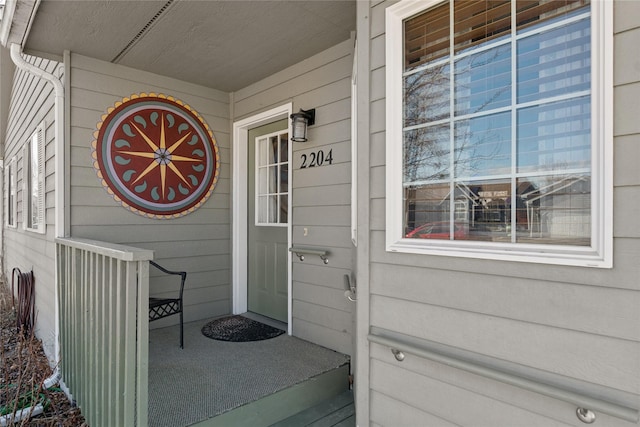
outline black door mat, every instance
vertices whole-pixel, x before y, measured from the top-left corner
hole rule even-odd
[[[203,335],[216,340],[234,342],[241,342],[258,341],[276,337],[284,333],[284,331],[239,315],[235,315],[213,320],[202,327],[202,331]]]

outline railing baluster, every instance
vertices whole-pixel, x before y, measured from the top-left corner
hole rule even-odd
[[[82,388],[83,399],[86,403],[87,408],[89,413],[93,412],[92,402],[90,396],[90,383],[92,379],[89,360],[90,359],[89,348],[89,343],[91,342],[90,331],[90,312],[91,308],[89,291],[90,285],[90,252],[84,249],[82,260],[83,269],[81,290],[82,292],[82,324],[81,326],[83,334],[81,357],[83,377]]]
[[[100,255],[100,270],[99,279],[100,287],[98,308],[100,312],[99,323],[100,321],[98,344],[99,349],[98,380],[100,407],[100,415],[97,420],[103,425],[107,425],[108,415],[108,405],[106,405],[108,393],[105,384],[107,384],[107,359],[104,349],[106,348],[108,332],[107,325],[108,320],[107,311],[107,257]]]
[[[138,285],[138,302],[137,313],[146,313],[142,316],[138,316],[137,323],[138,338],[137,342],[138,348],[137,354],[138,354],[137,364],[138,368],[136,382],[136,387],[138,391],[136,395],[137,418],[140,425],[148,425],[148,365],[149,339],[148,316],[146,315],[149,311],[149,262],[138,261],[138,268],[139,276]]]
[[[106,382],[109,392],[108,401],[114,402],[117,397],[117,393],[115,387],[115,381],[112,372],[113,367],[112,362],[114,360],[116,352],[115,343],[117,336],[115,329],[115,315],[114,311],[116,294],[115,295],[116,288],[115,283],[117,279],[116,271],[117,267],[117,260],[110,258],[109,281],[106,283],[108,291],[107,306],[108,318],[107,325],[108,331],[107,340],[107,344],[105,348],[105,352],[107,357],[107,365],[108,375]],[[115,405],[109,405],[109,421],[108,425],[116,425],[116,420]]]
[[[108,367],[110,375],[107,380],[109,388],[109,401],[114,402],[117,400],[117,392],[116,387],[118,378],[112,375],[113,362],[116,358],[116,340],[118,336],[115,326],[115,321],[116,317],[115,308],[117,305],[116,299],[117,283],[117,268],[118,261],[111,258],[111,275],[109,283],[109,295],[108,304],[109,320],[108,324],[109,330],[109,343],[106,349],[108,356]],[[109,425],[117,425],[117,406],[112,404],[109,408],[110,416]]]
[[[136,343],[137,339],[137,318],[136,314],[137,306],[137,278],[138,274],[137,263],[127,263],[125,267],[123,289],[124,302],[123,307],[123,321],[124,345],[123,350],[128,355],[137,355]],[[136,375],[138,357],[125,357],[122,364],[124,395],[124,403],[123,407],[124,425],[133,425],[135,422],[136,410],[135,406],[136,396],[136,392],[135,388],[137,380]]]

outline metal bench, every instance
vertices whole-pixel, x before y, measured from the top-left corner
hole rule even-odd
[[[149,297],[149,321],[159,320],[159,319],[173,315],[178,314],[180,315],[180,348],[184,348],[183,345],[183,291],[187,273],[183,271],[178,272],[168,270],[153,261],[149,261],[152,266],[167,274],[181,276],[180,290],[178,298],[161,298]]]

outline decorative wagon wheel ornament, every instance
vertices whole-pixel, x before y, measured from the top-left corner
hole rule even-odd
[[[192,212],[201,206],[212,193],[219,176],[219,151],[213,134],[199,114],[188,105],[170,96],[143,93],[132,95],[110,107],[97,125],[92,146],[93,165],[104,187],[115,200],[131,211],[146,217],[164,219],[176,218]]]

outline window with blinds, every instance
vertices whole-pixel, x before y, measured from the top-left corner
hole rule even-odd
[[[403,21],[404,48],[403,83],[403,233],[406,238],[492,241],[496,242],[588,246],[591,242],[591,14],[589,0],[561,1],[475,1],[458,0],[440,4]],[[450,232],[429,233],[424,230],[441,229],[445,223]]]
[[[405,72],[426,63],[450,54],[451,35],[453,31],[454,48],[456,52],[504,36],[508,37],[511,31],[512,13],[512,2],[508,0],[456,0],[453,4],[445,3],[404,22],[405,52]],[[522,30],[532,25],[556,18],[587,5],[590,0],[518,0],[515,5],[515,17],[518,29]],[[455,22],[452,31],[451,21]]]
[[[16,227],[17,223],[16,213],[17,211],[17,204],[16,161],[15,156],[9,163],[6,169],[5,183],[6,187],[5,195],[6,194],[5,215],[7,227]]]
[[[44,148],[44,124],[41,124],[33,134],[27,143],[24,148],[23,165],[24,192],[25,198],[23,206],[24,214],[24,227],[28,230],[44,233],[45,229],[44,216],[44,202],[45,198],[44,191]]]

